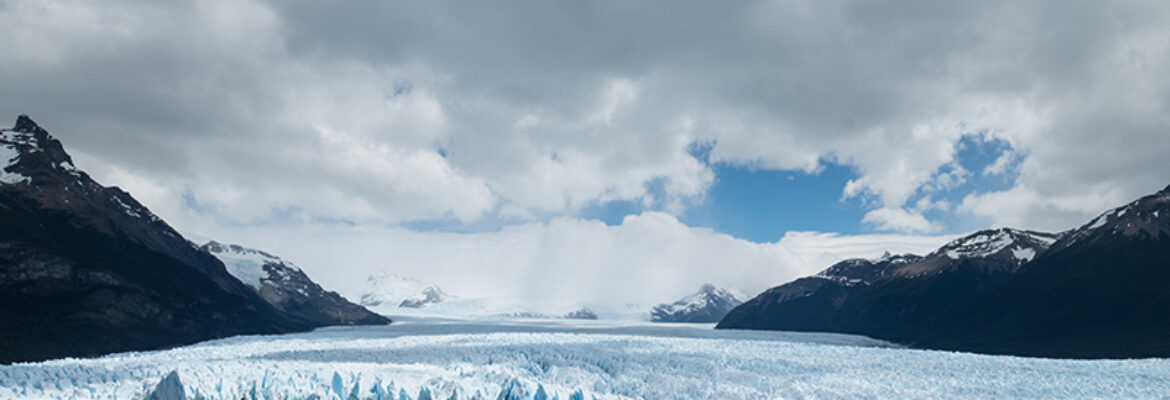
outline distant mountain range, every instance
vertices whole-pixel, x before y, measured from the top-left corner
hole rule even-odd
[[[410,308],[414,309],[426,307],[446,301],[449,297],[439,286],[400,276],[386,271],[382,271],[369,276],[359,300],[360,304],[383,313],[389,313],[398,308]]]
[[[697,292],[669,304],[661,304],[653,308],[650,313],[651,322],[659,322],[715,323],[719,321],[731,310],[742,303],[740,299],[729,291],[710,284],[703,284]]]
[[[1163,190],[1107,212],[1072,231],[1056,234],[1008,229],[980,231],[947,244],[927,256],[904,255],[872,260],[845,260],[815,275],[772,288],[729,312],[717,328],[818,331],[860,334],[924,348],[1047,357],[1094,358],[1170,357],[1170,217],[1170,186]]]
[[[115,187],[103,187],[74,165],[60,142],[26,116],[20,116],[13,128],[0,131],[0,363],[67,357],[92,356],[120,351],[157,349],[239,334],[260,334],[302,331],[325,325],[363,323],[388,323],[384,318],[369,314],[338,312],[341,302],[295,301],[311,297],[315,287],[302,275],[290,274],[306,291],[305,297],[290,296],[272,285],[249,286],[233,276],[216,256],[191,243],[127,193]]]

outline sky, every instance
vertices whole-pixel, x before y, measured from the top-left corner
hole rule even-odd
[[[324,285],[354,298],[367,275],[382,269],[438,284],[457,296],[522,296],[533,301],[669,302],[708,282],[754,292],[818,270],[845,257],[877,257],[886,251],[925,253],[964,232],[1003,226],[1050,231],[1070,230],[1099,213],[1170,184],[1170,33],[1170,2],[1013,1],[953,2],[817,0],[718,2],[415,2],[203,1],[199,2],[0,0],[0,116],[27,114],[62,140],[78,165],[101,183],[125,189],[179,230],[260,248],[294,261]]]

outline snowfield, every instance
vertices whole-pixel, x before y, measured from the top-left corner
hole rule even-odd
[[[143,398],[158,388],[157,395],[180,393],[187,398],[224,399],[434,399],[718,398],[722,399],[891,397],[898,398],[976,397],[985,398],[1162,398],[1170,396],[1170,359],[1087,361],[1033,359],[904,349],[865,337],[831,334],[711,330],[711,325],[660,324],[595,321],[477,321],[399,317],[391,326],[327,328],[304,334],[234,337],[165,351],[118,354],[95,359],[68,359],[0,367],[0,398]]]

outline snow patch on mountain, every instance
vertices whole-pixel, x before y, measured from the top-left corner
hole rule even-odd
[[[809,277],[829,280],[850,286],[858,284],[867,284],[877,280],[899,267],[921,261],[923,257],[912,254],[904,254],[892,255],[887,251],[881,257],[874,259],[863,259],[859,258],[843,260]]]
[[[1089,230],[1094,230],[1099,228],[1103,226],[1107,223],[1109,218],[1113,213],[1112,211],[1101,215],[1095,218],[1086,229]]]
[[[1129,236],[1134,236],[1144,234],[1156,239],[1163,234],[1170,233],[1170,220],[1163,220],[1160,216],[1160,211],[1170,208],[1170,186],[1159,192],[1139,199],[1117,208],[1104,212],[1085,225],[1070,233],[1067,240],[1060,246],[1067,247],[1099,232],[1109,232]]]
[[[1014,258],[1025,262],[1029,261],[1049,247],[1058,239],[1058,235],[1007,228],[980,231],[948,243],[938,250],[935,254],[942,254],[949,258],[957,260],[967,258],[984,258],[999,254],[1009,248]]]
[[[302,271],[298,266],[265,252],[232,244],[225,244],[214,241],[210,241],[200,246],[223,262],[229,273],[241,281],[259,291],[263,284],[262,280],[268,280],[276,277],[270,276],[270,272],[265,270],[264,265],[278,265],[297,271]],[[282,274],[286,272],[281,268],[273,268],[271,273]],[[284,279],[277,279],[278,282]]]
[[[838,282],[850,285],[864,282],[864,280],[857,277],[853,276],[849,272],[862,268],[872,268],[874,264],[884,262],[883,258],[874,259],[848,259],[837,263],[832,266],[813,275],[809,278],[819,278]]]
[[[952,259],[969,258],[980,258],[997,253],[1010,245],[1014,242],[1011,236],[1006,231],[997,231],[993,233],[973,235],[959,239],[945,247],[945,254]]]
[[[1017,247],[1012,249],[1012,251],[1014,258],[1023,262],[1028,262],[1035,258],[1036,253],[1035,249],[1031,248]]]

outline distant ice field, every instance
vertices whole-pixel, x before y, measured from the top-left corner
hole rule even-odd
[[[712,330],[712,325],[656,324],[637,322],[508,320],[495,321],[400,317],[390,326],[328,328],[302,334],[234,337],[164,351],[118,354],[95,359],[67,359],[0,367],[0,398],[141,398],[159,387],[159,393],[180,392],[187,398],[224,399],[389,399],[504,399],[645,398],[649,399],[882,398],[1162,398],[1170,396],[1170,359],[1103,361],[1050,360],[905,349],[865,337],[832,334]],[[159,384],[173,370],[178,378]]]

